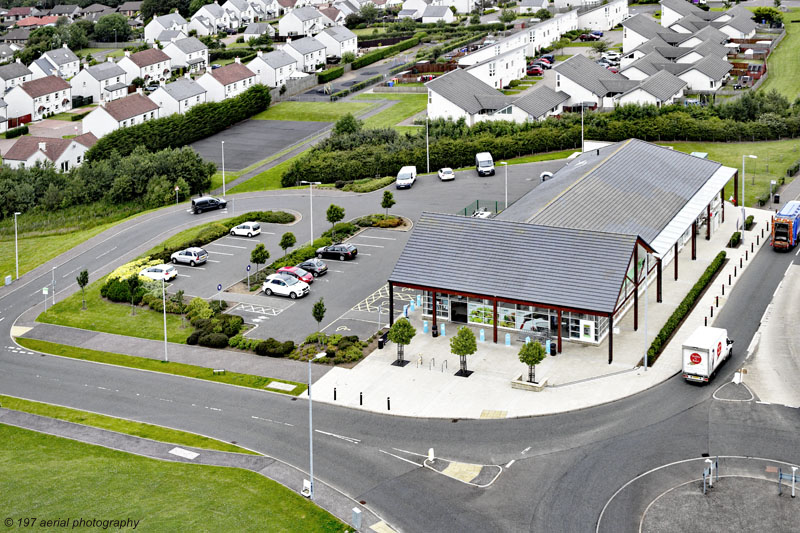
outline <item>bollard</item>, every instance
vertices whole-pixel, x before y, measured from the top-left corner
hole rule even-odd
[[[724,282],[721,286],[722,292],[723,297],[725,293],[725,287]]]
[[[333,400],[336,401],[337,397],[337,391],[336,387],[334,387],[333,392]]]
[[[708,317],[704,317],[704,326],[708,327]]]
[[[426,320],[424,321],[423,322],[423,333],[427,334],[428,332],[428,321]]]
[[[759,237],[760,236],[756,235],[756,243],[754,244],[759,245]]]
[[[530,340],[530,336],[526,336],[525,341],[525,345],[530,344],[531,338]]]
[[[362,406],[363,406],[363,392],[360,392],[359,397],[359,405]]]
[[[485,333],[483,328],[481,328],[479,334],[479,338],[480,342],[485,342]]]
[[[445,335],[445,325],[443,322],[440,326],[440,334],[443,338]]]
[[[740,256],[740,261],[739,268],[743,268],[743,260]]]
[[[510,346],[511,344],[511,337],[509,333],[506,333],[505,336],[505,346]]]
[[[710,306],[710,317],[713,318],[713,313],[714,307],[712,306]]]
[[[417,297],[417,307],[421,307],[422,305],[422,296],[418,294]]]
[[[390,397],[387,397],[387,410],[390,411]]]
[[[792,488],[791,497],[795,499],[795,492],[796,472],[798,468],[799,467],[793,466],[792,466]]]
[[[749,256],[748,257],[748,252],[749,251],[745,250],[745,260],[748,260]]]
[[[762,228],[761,231],[761,238],[765,237],[764,236],[764,228]]]
[[[731,285],[732,283],[731,274],[729,274],[728,279],[728,284]]]
[[[415,304],[412,300],[409,305],[409,312],[413,312],[415,309]]]
[[[716,296],[715,299],[715,305],[718,309],[719,305],[719,296]]]
[[[738,267],[734,266],[734,277],[736,277],[737,273],[737,268]]]
[[[750,251],[751,253],[754,252],[754,244],[755,243],[751,242],[751,247]],[[758,240],[758,237],[757,238]]]

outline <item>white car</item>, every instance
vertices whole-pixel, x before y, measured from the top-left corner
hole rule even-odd
[[[477,218],[487,218],[491,217],[492,213],[488,208],[484,207],[482,207],[473,212],[472,216],[470,217]]]
[[[450,181],[455,179],[455,174],[452,168],[443,168],[438,171],[438,176],[441,181]]]
[[[231,229],[230,234],[232,236],[243,236],[252,237],[261,233],[261,227],[259,223],[255,222],[245,222]]]
[[[396,188],[399,189],[406,188],[410,188],[414,185],[416,178],[417,174],[417,170],[415,166],[403,166],[399,172],[396,179]]]
[[[309,285],[292,276],[283,274],[272,274],[267,277],[262,287],[262,291],[268,296],[274,294],[284,296],[289,296],[292,300],[309,294]]]
[[[167,264],[159,264],[142,270],[139,275],[145,277],[158,281],[164,280],[165,281],[169,281],[177,277],[178,273],[176,268],[174,266]]]
[[[604,53],[603,53],[601,57],[602,57],[609,60],[614,62],[618,62],[621,58],[621,54],[617,52],[613,51],[609,51]]]

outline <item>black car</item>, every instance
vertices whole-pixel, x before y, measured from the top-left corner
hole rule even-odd
[[[316,251],[317,258],[329,257],[330,258],[337,258],[342,261],[355,258],[358,252],[356,247],[351,244],[336,244],[320,248]]]
[[[209,210],[226,208],[227,204],[226,200],[213,197],[200,197],[202,198],[193,199],[191,203],[192,211],[195,215]]]
[[[308,260],[301,263],[296,266],[303,269],[312,274],[315,278],[322,275],[326,274],[328,270],[326,263],[320,259],[312,258]]]

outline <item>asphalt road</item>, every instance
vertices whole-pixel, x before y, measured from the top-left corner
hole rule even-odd
[[[572,413],[512,420],[434,420],[394,417],[318,404],[315,409],[315,436],[315,475],[368,505],[401,531],[594,531],[603,506],[624,483],[647,470],[671,461],[699,457],[702,453],[756,456],[800,463],[797,441],[797,410],[742,402],[722,404],[711,398],[713,391],[727,380],[741,362],[759,319],[789,263],[798,259],[792,254],[775,254],[768,249],[757,254],[716,321],[737,342],[734,356],[709,387],[692,386],[676,377],[648,391],[620,401]],[[13,395],[197,432],[250,447],[302,468],[307,464],[307,406],[304,401],[256,391],[68,359],[13,353],[8,339],[0,350],[0,393]],[[200,221],[180,208],[169,208],[118,226],[56,260],[59,298],[77,289],[67,281],[77,267],[89,267],[92,280],[175,232]],[[394,211],[415,219],[422,210],[452,211],[467,198],[496,194],[501,179],[457,180],[460,196],[441,193],[448,184],[430,183],[396,195],[398,203]],[[469,486],[418,466],[430,446],[440,458],[504,466],[499,478],[486,490]],[[16,316],[40,301],[40,288],[50,282],[50,264],[29,274],[11,288],[0,289],[0,332],[6,339]],[[305,213],[308,197],[304,191],[280,191],[237,196],[237,209],[289,207]],[[361,197],[328,190],[313,202],[320,221],[330,200],[347,208],[348,216],[376,211],[381,190]],[[551,163],[512,167],[508,172],[512,199],[531,186],[540,171],[558,166]],[[625,512],[603,516],[603,531],[630,531],[630,520],[647,502],[634,498]],[[304,220],[296,229],[299,241],[309,236],[303,233]],[[206,214],[204,220],[222,215]]]

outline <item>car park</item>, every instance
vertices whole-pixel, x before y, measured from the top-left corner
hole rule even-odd
[[[351,244],[336,244],[319,248],[316,252],[317,258],[321,259],[325,257],[338,259],[342,261],[355,258],[358,252],[356,247]]]
[[[230,235],[235,236],[241,236],[252,237],[261,233],[261,227],[259,223],[255,222],[245,222],[231,229]]]
[[[311,273],[301,268],[293,266],[285,266],[277,269],[276,273],[289,275],[295,278],[308,284],[313,283],[314,277]]]
[[[209,210],[226,208],[227,204],[226,200],[214,197],[202,197],[191,200],[191,209],[194,214],[198,214]]]
[[[476,170],[479,176],[491,175],[495,175],[495,170],[493,160],[491,154],[488,152],[484,152],[476,154],[475,158],[475,162]]]
[[[177,277],[177,270],[173,265],[165,264],[160,264],[143,269],[138,275],[157,281],[169,281]]]
[[[328,267],[326,263],[320,259],[315,258],[311,258],[297,265],[297,267],[311,273],[314,277],[318,277],[323,275],[327,273]]]
[[[207,251],[202,248],[196,247],[193,247],[173,253],[171,256],[171,260],[173,264],[181,263],[184,264],[188,264],[193,267],[199,264],[207,263],[208,255]]]
[[[446,167],[438,170],[438,176],[441,181],[450,181],[455,179],[455,174],[452,168]]]
[[[308,284],[289,275],[283,274],[273,274],[268,276],[262,286],[262,291],[268,296],[274,295],[287,296],[293,299],[299,298],[309,294],[310,290]]]
[[[397,189],[407,188],[411,188],[414,184],[416,179],[417,171],[415,166],[403,166],[398,173],[395,184]]]

